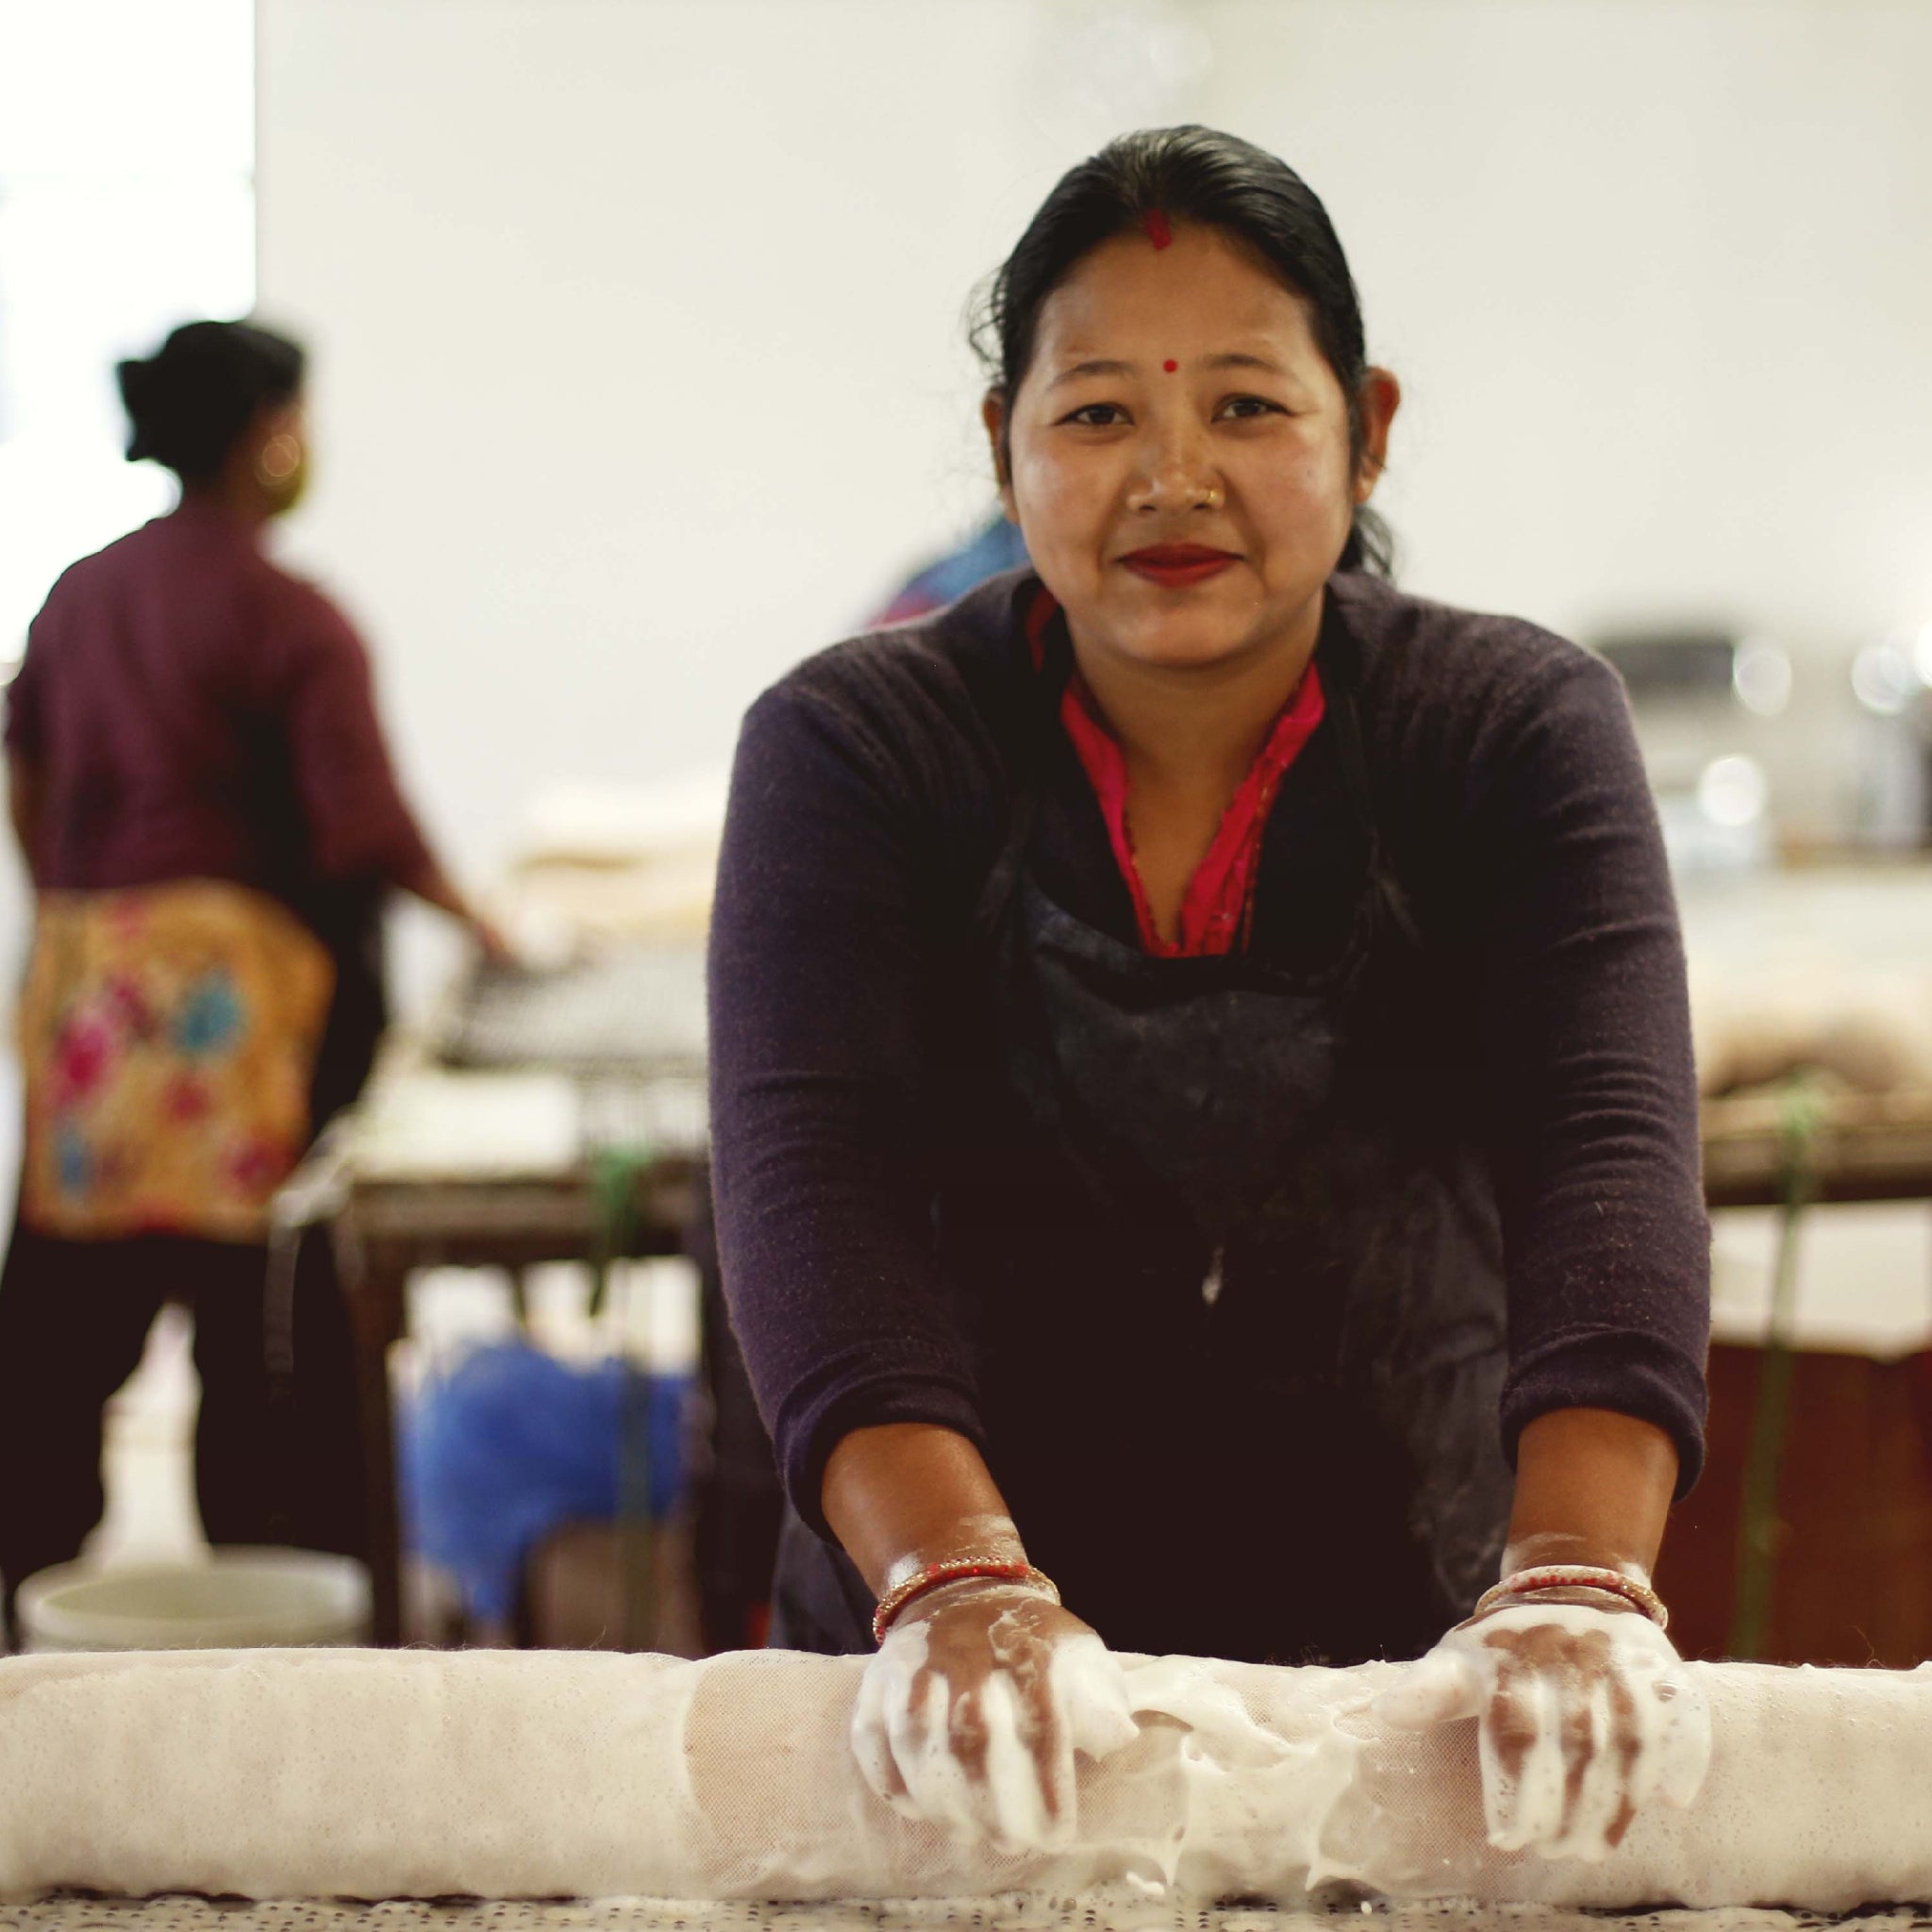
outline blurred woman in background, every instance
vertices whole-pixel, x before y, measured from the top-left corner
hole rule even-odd
[[[283,1541],[350,1550],[360,1541],[360,1494],[345,1321],[325,1256],[311,1257],[298,1287],[298,1368],[286,1437],[271,1446],[263,1326],[266,1208],[325,1122],[360,1091],[385,1021],[379,913],[390,888],[409,891],[489,937],[429,848],[399,788],[377,720],[364,647],[334,604],[262,554],[263,527],[298,501],[307,469],[301,347],[247,323],[195,322],[175,329],[154,358],[119,365],[133,460],[158,460],[180,479],[179,506],[65,572],[32,626],[5,724],[11,817],[36,896],[35,934],[21,1011],[26,1133],[18,1217],[0,1288],[0,1562],[8,1626],[18,1584],[39,1568],[73,1557],[101,1513],[102,1405],[135,1368],[155,1314],[171,1298],[192,1306],[201,1389],[196,1480],[205,1532],[215,1543]]]

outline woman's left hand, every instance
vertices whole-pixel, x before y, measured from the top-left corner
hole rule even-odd
[[[1707,1707],[1662,1630],[1638,1611],[1527,1599],[1452,1629],[1398,1686],[1375,1698],[1371,1712],[1385,1722],[1407,1727],[1476,1717],[1488,1841],[1501,1851],[1535,1850],[1545,1857],[1602,1860],[1621,1841],[1640,1808],[1657,1796],[1687,1807],[1702,1786],[1711,1747]]]

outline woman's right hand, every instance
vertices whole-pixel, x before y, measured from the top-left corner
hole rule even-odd
[[[956,1835],[1011,1851],[1052,1849],[1070,1840],[1075,1823],[1074,1757],[1104,1757],[1137,1736],[1124,1671],[1091,1628],[1044,1594],[1020,1585],[974,1578],[936,1590],[904,1610],[867,1667],[853,1717],[852,1745],[871,1790],[903,1815],[941,1823]]]

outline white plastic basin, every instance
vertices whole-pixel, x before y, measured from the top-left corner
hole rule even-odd
[[[370,1585],[364,1566],[345,1557],[278,1548],[222,1548],[201,1563],[135,1566],[104,1570],[83,1563],[56,1566],[28,1578],[19,1590],[18,1611],[25,1650],[41,1653],[354,1645],[368,1640]]]

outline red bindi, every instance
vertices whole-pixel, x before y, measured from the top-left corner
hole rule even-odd
[[[1177,371],[1178,365],[1176,360],[1170,358],[1163,362],[1163,368],[1166,373],[1172,374]]]
[[[1168,218],[1162,210],[1153,209],[1146,214],[1143,224],[1145,231],[1157,251],[1165,249],[1173,242],[1173,233]]]

